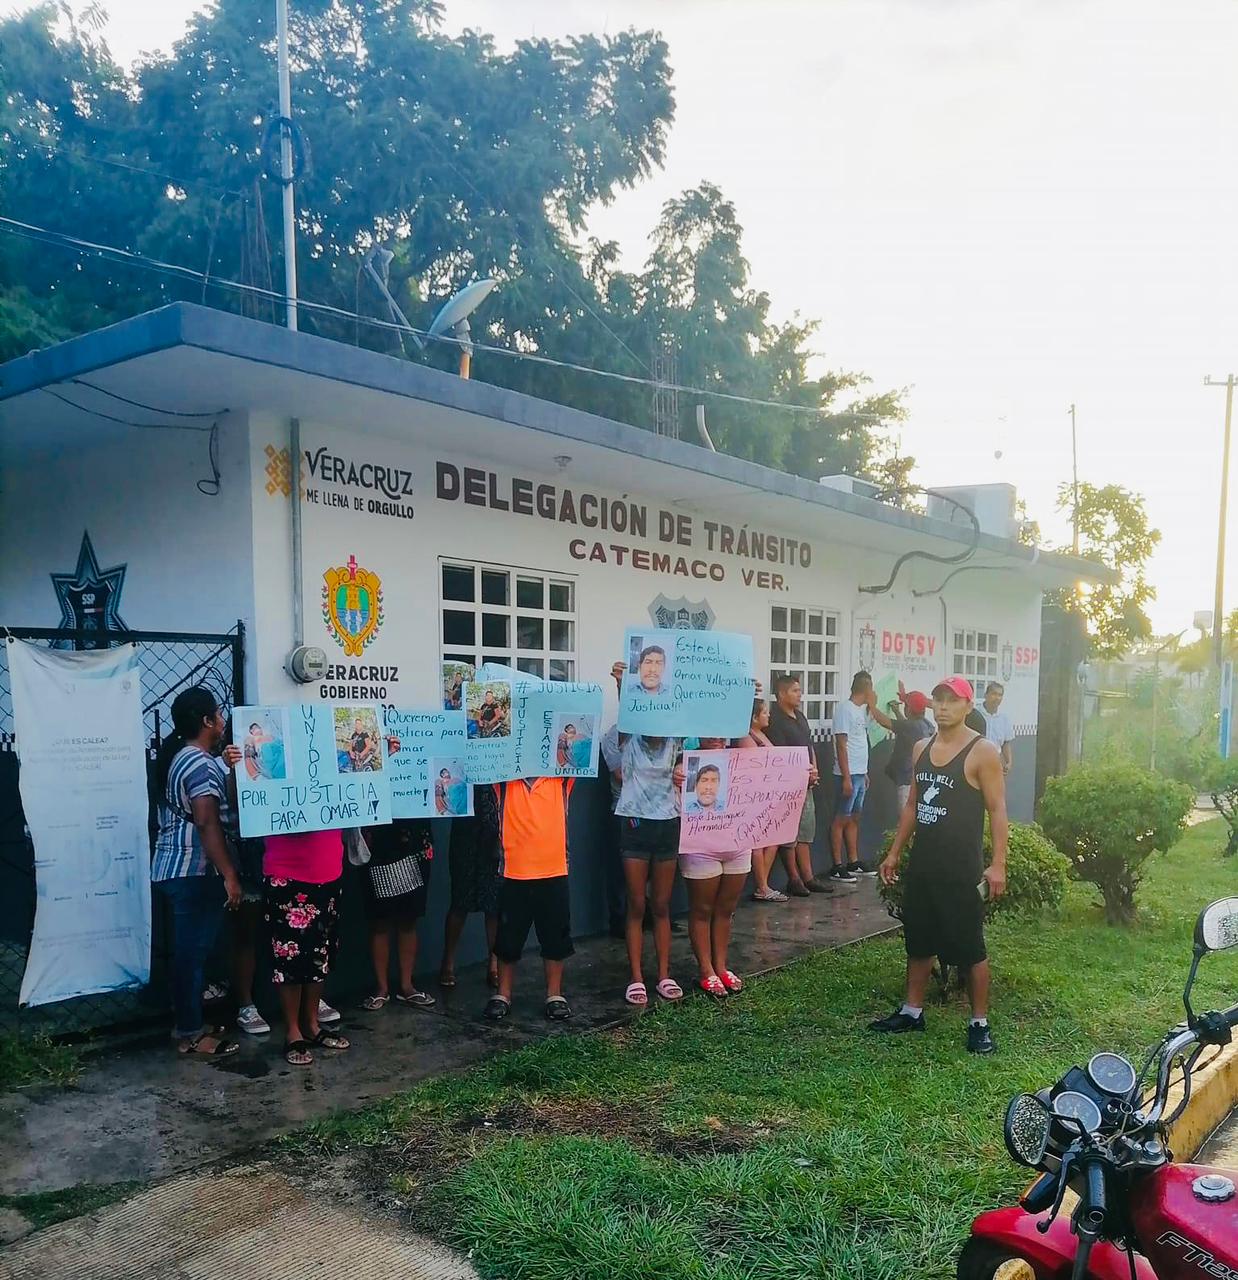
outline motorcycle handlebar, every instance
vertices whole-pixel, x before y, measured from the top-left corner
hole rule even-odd
[[[1081,1217],[1093,1231],[1099,1230],[1103,1225],[1107,1216],[1107,1200],[1105,1166],[1102,1161],[1094,1160],[1087,1163],[1085,1193],[1082,1206]]]

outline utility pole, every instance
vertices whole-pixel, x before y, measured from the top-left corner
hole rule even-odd
[[[1072,550],[1074,555],[1079,555],[1079,528],[1078,524],[1079,490],[1077,452],[1076,405],[1072,402],[1069,408],[1072,425],[1072,464],[1073,486],[1072,519]]]
[[[1235,377],[1231,372],[1223,382],[1208,376],[1204,381],[1206,386],[1224,386],[1226,390],[1226,399],[1221,476],[1213,628],[1214,662],[1219,671],[1223,663],[1223,640],[1224,626],[1223,603],[1228,489],[1233,401]]]
[[[276,0],[278,88],[280,119],[280,143],[283,210],[283,239],[285,270],[286,320],[287,327],[294,331],[298,329],[294,181],[288,31],[288,0]]]

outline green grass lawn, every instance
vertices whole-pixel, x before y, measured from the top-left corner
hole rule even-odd
[[[0,1090],[44,1083],[66,1086],[75,1082],[80,1069],[79,1053],[72,1047],[55,1042],[45,1035],[0,1035]]]
[[[1072,884],[1060,917],[996,922],[990,929],[997,1056],[979,1060],[963,1050],[967,1006],[960,1000],[929,1009],[927,1035],[880,1040],[865,1031],[866,1020],[889,1011],[900,997],[903,959],[898,936],[814,956],[751,984],[742,997],[719,1006],[700,1000],[652,1012],[618,1033],[554,1039],[422,1087],[371,1110],[321,1124],[291,1141],[302,1156],[345,1147],[353,1176],[401,1204],[416,1225],[469,1252],[484,1275],[509,1280],[705,1280],[904,1279],[953,1276],[954,1257],[975,1213],[1014,1197],[1028,1179],[1005,1155],[1000,1122],[1011,1094],[1051,1083],[1066,1068],[1104,1047],[1136,1055],[1179,1019],[1194,918],[1202,906],[1238,886],[1238,860],[1223,860],[1224,826],[1215,821],[1193,830],[1169,856],[1154,859],[1140,895],[1140,922],[1126,931],[1104,925],[1097,894]],[[1196,1008],[1238,999],[1238,958],[1218,955],[1205,961]]]

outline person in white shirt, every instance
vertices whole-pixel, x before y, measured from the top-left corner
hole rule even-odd
[[[1013,728],[1008,714],[999,710],[1004,697],[1004,686],[999,682],[991,680],[986,687],[983,703],[978,709],[984,719],[986,727],[986,738],[996,746],[1000,753],[1003,773],[1008,775],[1012,766],[1012,752]]]
[[[833,863],[830,879],[837,882],[855,883],[860,875],[876,875],[862,865],[858,857],[859,824],[868,785],[869,740],[868,727],[870,719],[891,730],[893,721],[877,707],[875,691],[871,674],[861,671],[853,677],[849,699],[836,705],[833,719],[834,763],[834,814],[831,826],[831,848]],[[848,858],[844,863],[844,848]]]

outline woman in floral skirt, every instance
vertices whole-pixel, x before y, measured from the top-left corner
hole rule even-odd
[[[285,1020],[284,1058],[293,1066],[312,1065],[314,1047],[341,1050],[349,1048],[348,1038],[320,1026],[319,1002],[338,947],[339,907],[343,869],[343,838],[340,830],[266,837],[263,863],[265,916],[271,941],[274,981]]]

